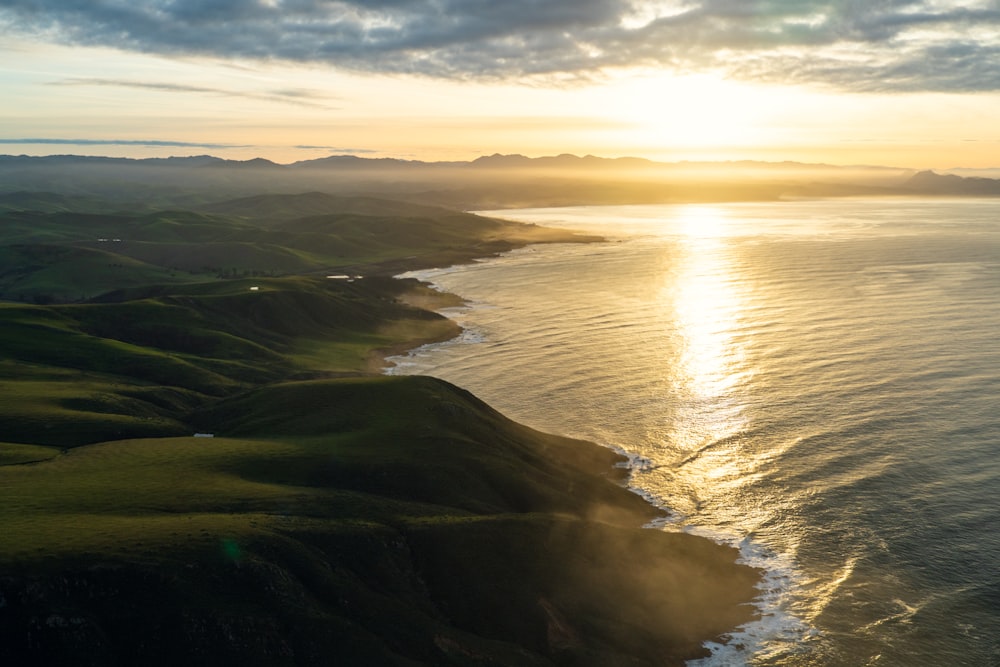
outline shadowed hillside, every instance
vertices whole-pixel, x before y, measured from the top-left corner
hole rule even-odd
[[[385,352],[456,335],[454,323],[410,304],[453,303],[455,298],[385,275],[397,268],[463,261],[533,241],[581,241],[570,234],[429,207],[313,193],[297,197],[265,196],[186,211],[70,210],[66,199],[37,195],[15,197],[29,208],[0,212],[0,291],[0,519],[0,662],[21,665],[247,664],[252,665],[665,665],[702,653],[701,643],[749,619],[757,572],[735,563],[735,551],[692,536],[637,529],[661,513],[622,487],[622,457],[596,445],[540,433],[505,418],[469,394],[438,379],[374,375]]]

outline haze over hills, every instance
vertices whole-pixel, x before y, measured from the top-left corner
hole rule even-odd
[[[434,162],[339,155],[281,165],[264,159],[237,161],[208,156],[138,159],[62,155],[41,157],[0,156],[0,188],[8,193],[24,190],[109,199],[141,207],[191,206],[266,192],[296,194],[311,190],[336,194],[371,194],[467,210],[567,205],[720,201],[771,201],[786,197],[813,197],[883,195],[960,195],[993,196],[999,189],[994,179],[950,175],[937,178],[900,168],[876,166],[842,166],[788,162],[656,162],[640,158],[607,158],[567,155],[531,158],[525,156],[495,154],[464,162]]]
[[[916,192],[924,194],[971,196],[1000,196],[1000,179],[996,179],[974,176],[965,177],[954,174],[939,174],[932,171],[922,171],[913,175],[906,183],[906,187]]]

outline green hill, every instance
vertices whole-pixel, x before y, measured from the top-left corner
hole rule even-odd
[[[18,193],[18,200],[29,200],[36,209],[0,211],[0,261],[0,299],[40,302],[63,302],[89,299],[111,289],[141,284],[174,283],[205,280],[206,275],[229,278],[364,270],[389,275],[405,267],[447,265],[511,249],[525,243],[588,240],[570,233],[492,219],[446,209],[364,197],[338,197],[316,193],[297,195],[266,195],[217,204],[200,211],[176,210],[132,213],[115,209],[102,212],[65,210],[65,206],[76,199],[42,193]]]
[[[596,445],[548,435],[511,422],[461,389],[431,378],[374,376],[384,352],[456,335],[454,323],[408,304],[445,299],[425,287],[382,275],[401,268],[459,261],[536,240],[580,240],[570,234],[446,211],[359,198],[342,201],[316,194],[231,203],[228,211],[114,212],[61,210],[64,200],[33,199],[38,209],[0,212],[0,360],[0,665],[237,665],[670,665],[703,652],[699,644],[749,619],[757,572],[735,563],[735,551],[696,537],[637,528],[660,513],[621,485],[620,456]],[[346,267],[361,278],[330,279]]]
[[[51,212],[69,211],[76,212],[101,212],[112,210],[118,206],[102,200],[89,197],[65,195],[52,192],[36,192],[21,190],[16,192],[0,193],[0,211],[28,211]]]
[[[127,664],[175,664],[197,656],[197,663],[293,665],[347,664],[660,665],[697,653],[699,642],[749,618],[739,603],[751,595],[756,573],[733,563],[734,552],[695,537],[634,528],[657,513],[639,498],[606,480],[616,455],[593,445],[540,434],[507,421],[463,391],[429,378],[358,378],[275,385],[217,405],[198,416],[218,437],[131,440],[86,446],[36,465],[0,467],[0,518],[6,527],[0,562],[21,576],[0,578],[6,605],[0,609],[0,657],[23,664]]]
[[[198,206],[198,210],[206,213],[233,216],[261,222],[268,226],[272,224],[297,218],[339,214],[403,217],[434,217],[444,215],[454,215],[455,211],[449,209],[375,197],[333,195],[320,192],[310,192],[299,194],[264,194]]]
[[[92,303],[43,307],[0,303],[0,341],[8,380],[0,407],[0,423],[7,441],[72,447],[111,438],[147,435],[175,435],[189,431],[186,414],[192,405],[254,386],[304,373],[358,372],[369,367],[378,350],[405,343],[453,336],[455,326],[440,316],[405,305],[395,298],[410,285],[401,281],[370,279],[351,283],[323,278],[287,278],[247,281],[231,280],[125,289]],[[178,407],[168,397],[180,392],[189,398]]]
[[[181,282],[174,271],[99,248],[51,244],[13,244],[0,247],[0,299],[42,303],[78,301],[115,289],[159,283]],[[107,248],[113,244],[102,244]]]

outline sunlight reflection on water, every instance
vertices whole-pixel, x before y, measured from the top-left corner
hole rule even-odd
[[[697,508],[704,500],[746,482],[750,472],[738,435],[750,427],[743,394],[748,375],[742,367],[746,353],[738,336],[744,304],[741,284],[748,282],[737,274],[725,236],[728,228],[725,211],[716,207],[690,206],[680,210],[669,226],[680,235],[681,252],[672,270],[663,278],[662,303],[669,313],[665,319],[677,327],[680,341],[678,357],[665,365],[670,377],[677,406],[676,415],[666,435],[666,441],[681,451],[679,461],[675,463],[671,483],[684,485]]]
[[[538,248],[480,264],[421,275],[477,303],[458,318],[470,329],[465,339],[405,358],[402,372],[430,372],[462,385],[527,425],[626,448],[645,463],[633,474],[633,484],[676,514],[668,528],[705,535],[740,548],[748,562],[767,568],[761,625],[738,634],[706,664],[771,666],[893,664],[994,664],[1000,644],[970,637],[999,637],[996,531],[981,530],[997,512],[997,413],[1000,306],[1000,207],[994,202],[915,202],[892,200],[538,210],[497,215],[611,236],[609,244]]]

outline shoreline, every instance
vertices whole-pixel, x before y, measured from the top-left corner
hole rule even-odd
[[[407,305],[432,314],[441,318],[438,322],[439,331],[429,332],[425,335],[376,349],[371,352],[368,359],[368,367],[372,373],[385,374],[391,368],[389,358],[406,355],[410,351],[415,350],[426,345],[446,342],[460,336],[463,330],[457,323],[437,311],[466,304],[460,296],[432,289],[424,282],[409,278],[409,283],[396,299]]]
[[[642,530],[650,530],[706,542],[732,551],[736,556],[734,564],[753,569],[757,574],[756,590],[761,590],[771,574],[759,566],[745,565],[741,560],[745,556],[740,547],[730,541],[683,531],[669,531],[664,528],[672,522],[670,509],[656,502],[651,494],[632,484],[633,470],[641,464],[639,455],[631,453],[618,446],[591,443],[615,453],[619,460],[610,471],[615,477],[614,482],[640,498],[646,504],[661,515],[650,519],[637,527]],[[752,597],[744,600],[741,605],[755,609],[727,631],[703,639],[701,643],[702,652],[684,658],[684,663],[695,662],[699,664],[716,656],[725,654],[737,637],[746,636],[743,630],[746,625],[761,620],[762,610],[758,603],[764,597],[764,593],[755,593]],[[411,375],[422,376],[406,372],[396,373],[401,366],[390,358],[395,356],[402,360],[410,357],[421,348],[440,345],[454,344],[465,330],[456,323],[457,333],[453,336],[435,340],[416,341],[412,344],[401,344],[392,349],[396,353],[380,356],[384,365],[381,372],[388,376]],[[432,297],[418,307],[432,308],[434,312],[445,317],[440,311],[450,308],[470,306],[468,300],[460,295],[440,289],[431,281],[405,275],[412,272],[406,272],[393,277],[398,279],[418,281],[423,290],[435,293],[440,296],[437,304]]]
[[[168,323],[185,322],[177,338],[164,338],[162,328],[126,327],[123,322],[145,322],[150,308],[141,291],[81,307],[8,307],[9,337],[24,329],[21,351],[26,355],[73,348],[78,326],[103,353],[52,358],[53,368],[88,368],[101,359],[118,379],[99,388],[157,402],[165,417],[157,423],[140,420],[137,406],[112,419],[103,403],[73,403],[93,413],[45,413],[65,431],[46,431],[40,439],[20,416],[23,437],[70,448],[67,454],[30,466],[0,466],[5,539],[0,552],[0,660],[28,664],[68,664],[68,656],[94,664],[158,661],[175,665],[196,654],[218,664],[323,664],[333,658],[357,664],[674,665],[705,654],[705,639],[724,635],[754,614],[745,602],[753,596],[760,572],[736,562],[736,551],[702,538],[641,529],[661,512],[622,485],[621,456],[597,444],[545,434],[511,421],[463,389],[430,377],[389,377],[364,372],[365,351],[385,342],[444,337],[456,329],[454,322],[416,306],[456,298],[419,290],[412,305],[396,302],[400,286],[370,273],[371,279],[344,285],[315,276],[200,283],[171,291]],[[53,318],[61,324],[44,329],[59,343],[38,347],[36,328],[18,328],[16,315]],[[119,337],[131,341],[128,351],[159,364],[125,364]],[[75,396],[88,389],[75,374],[56,387]],[[483,255],[478,244],[460,253],[466,260]],[[219,345],[191,348],[192,335]],[[186,356],[159,351],[158,345],[190,351]],[[239,365],[223,356],[237,349]]]

